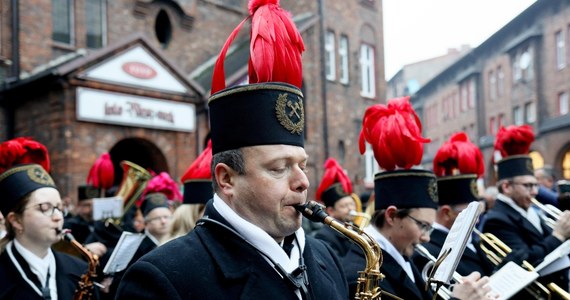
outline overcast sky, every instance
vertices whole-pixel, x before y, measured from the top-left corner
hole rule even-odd
[[[536,1],[534,0],[383,0],[385,62],[386,80],[388,80],[405,65],[446,54],[449,48],[458,48],[462,45],[468,45],[476,47]]]

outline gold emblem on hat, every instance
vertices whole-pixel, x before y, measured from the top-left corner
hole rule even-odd
[[[341,196],[347,196],[347,194],[343,189],[342,184],[338,183],[339,184],[334,184],[336,185],[335,188],[337,194]]]
[[[38,166],[33,166],[27,169],[27,177],[28,175],[29,179],[39,184],[44,185],[48,185],[55,186],[53,180],[46,171],[42,168]]]
[[[149,202],[155,205],[162,205],[165,201],[166,200],[164,195],[159,193],[155,193],[150,195],[149,194],[149,199],[146,201],[151,201]]]
[[[428,187],[428,194],[431,199],[436,203],[438,203],[438,195],[437,186],[437,182],[435,178],[433,178],[429,180]]]
[[[527,159],[526,162],[526,167],[529,172],[530,173],[534,173],[534,168],[532,162],[532,160],[531,159]]]
[[[288,93],[284,93],[279,95],[276,104],[276,110],[277,118],[282,126],[290,132],[299,135],[303,132],[304,128],[304,110],[303,103],[301,98],[297,96],[297,101],[288,100]],[[295,122],[294,120],[298,120]]]
[[[86,199],[91,199],[96,198],[100,196],[100,194],[98,189],[93,187],[86,187],[85,193]]]
[[[470,188],[472,195],[476,198],[480,197],[478,196],[479,194],[477,186],[476,180],[475,178],[471,180],[470,181]]]

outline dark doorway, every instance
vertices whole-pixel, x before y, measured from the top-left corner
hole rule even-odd
[[[126,160],[141,166],[141,167],[157,174],[161,172],[169,172],[167,163],[165,157],[158,147],[151,142],[140,138],[129,138],[120,141],[109,151],[115,168],[115,185],[120,184],[123,176],[123,170],[120,164],[121,161]]]

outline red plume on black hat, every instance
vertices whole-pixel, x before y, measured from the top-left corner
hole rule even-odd
[[[498,132],[496,138],[494,148],[500,152],[503,158],[504,157],[515,155],[525,155],[529,153],[530,147],[534,139],[534,135],[532,127],[527,125],[518,126],[512,125],[507,127],[501,127]]]
[[[2,173],[13,166],[21,164],[29,164],[33,163],[38,164],[43,167],[44,171],[50,172],[50,161],[47,149],[44,145],[28,137],[19,137],[0,144],[0,173]]]
[[[423,144],[431,141],[421,136],[422,132],[422,125],[416,113],[409,102],[409,97],[403,97],[390,100],[387,105],[378,104],[370,107],[366,110],[363,120],[363,128],[360,134],[359,147],[362,155],[366,150],[365,142],[371,143],[376,160],[381,167],[386,170],[394,170],[398,168],[408,169],[420,163],[423,155]]]
[[[88,175],[87,180],[87,184],[89,184],[96,188],[103,189],[108,189],[112,187],[114,183],[114,167],[109,153],[103,153],[95,162],[91,168]]]
[[[304,43],[289,13],[281,8],[278,0],[250,0],[248,6],[250,16],[241,22],[232,32],[224,45],[216,62],[213,75],[211,93],[213,94],[225,88],[224,60],[229,47],[244,23],[251,17],[250,50],[250,56],[248,64],[249,83],[278,82],[288,83],[300,88],[302,81],[302,67],[301,54],[304,50]]]
[[[438,176],[448,176],[462,174],[475,174],[479,177],[484,174],[484,162],[482,154],[479,148],[469,140],[468,136],[462,131],[451,136],[451,138],[440,147],[434,158],[433,166],[434,168],[434,173]]]
[[[352,194],[352,186],[351,182],[349,178],[343,169],[337,161],[333,157],[326,160],[324,167],[325,167],[325,172],[322,179],[320,184],[316,192],[316,200],[322,200],[322,194],[334,184],[339,183],[344,193],[345,194],[336,196],[344,196]]]
[[[191,165],[188,168],[183,176],[182,175],[181,181],[183,184],[188,181],[192,180],[201,179],[210,180],[211,182],[212,176],[211,171],[212,153],[212,149],[211,140],[208,140],[207,146]]]

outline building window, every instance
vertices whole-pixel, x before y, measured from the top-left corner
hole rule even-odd
[[[524,123],[523,116],[523,112],[520,106],[516,106],[513,110],[513,117],[514,125],[516,125],[518,126],[523,124]]]
[[[566,56],[565,45],[564,36],[561,31],[557,31],[555,35],[555,39],[556,45],[555,44],[556,52],[556,66],[558,70],[560,70],[564,68],[566,63]]]
[[[503,127],[505,125],[504,122],[504,114],[499,114],[497,118],[496,127],[495,133],[497,133],[499,128]]]
[[[325,38],[325,61],[326,79],[332,81],[336,80],[335,59],[335,37],[334,32],[327,30]]]
[[[171,40],[172,36],[172,25],[169,17],[165,10],[161,9],[157,15],[155,22],[155,34],[157,39],[161,45],[163,49],[167,48]]]
[[[565,92],[561,93],[560,93],[558,97],[559,111],[559,115],[564,115],[568,114],[569,110],[569,94]]]
[[[565,179],[570,179],[570,151],[569,151],[565,153],[562,160],[562,174]]]
[[[106,0],[86,0],[85,10],[87,38],[86,42],[88,48],[100,48],[105,46],[106,18]]]
[[[379,170],[380,169],[377,162],[376,161],[374,155],[374,153],[370,144],[366,143],[366,150],[364,154],[365,166],[365,182],[372,183],[374,182],[374,176]]]
[[[349,54],[348,41],[348,37],[344,35],[341,35],[339,43],[339,48],[340,72],[340,80],[339,78],[340,83],[344,84],[348,84],[349,82]]]
[[[54,41],[66,44],[72,44],[73,42],[73,1],[69,0],[52,0],[52,37],[53,41]]]
[[[468,81],[468,106],[470,109],[475,107],[475,101],[477,96],[476,91],[475,80],[473,79]]]
[[[532,51],[531,49],[527,49],[522,52],[522,53],[519,58],[519,66],[521,70],[521,76],[524,81],[529,82],[533,79],[534,76],[533,71],[533,56]]]
[[[520,56],[518,54],[514,56],[513,61],[512,70],[513,68],[513,82],[515,83],[519,81],[522,77],[522,74],[519,62],[521,61],[519,60]]]
[[[492,101],[496,99],[497,95],[497,79],[496,74],[494,71],[490,71],[489,74],[489,99]]]
[[[536,120],[536,106],[534,102],[529,102],[525,104],[525,119],[526,123],[531,124],[533,124]]]
[[[361,45],[360,55],[361,75],[362,79],[361,92],[361,96],[369,98],[374,98],[376,93],[375,84],[375,69],[374,48],[366,44]]]
[[[501,66],[500,65],[497,69],[497,97],[501,97],[504,93],[505,87],[505,79],[504,81],[505,76],[503,70]]]
[[[464,82],[461,86],[461,97],[460,95],[461,104],[460,111],[463,112],[467,110],[468,108],[468,100],[469,94],[468,87]]]

